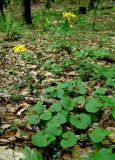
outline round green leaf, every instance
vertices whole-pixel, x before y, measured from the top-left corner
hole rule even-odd
[[[78,92],[80,94],[85,94],[86,93],[86,89],[83,87],[79,87]]]
[[[56,87],[49,87],[46,89],[46,93],[51,93],[55,91],[56,89]]]
[[[69,131],[67,132],[62,135],[63,139],[61,140],[60,145],[64,148],[68,148],[73,146],[77,143],[77,139],[75,134],[72,132]]]
[[[73,101],[70,97],[66,96],[66,97],[61,98],[60,102],[64,108],[68,110],[69,111],[73,110],[73,109],[75,106],[75,101]]]
[[[62,107],[60,104],[61,103],[55,103],[51,105],[49,109],[51,112],[57,112],[61,111]]]
[[[115,87],[115,79],[111,77],[109,77],[106,82],[106,85],[110,86]]]
[[[57,123],[62,124],[66,123],[66,118],[62,115],[64,114],[58,113],[53,117],[52,118],[50,121],[52,123]]]
[[[95,153],[92,159],[90,160],[114,160],[115,159],[114,156],[115,156],[114,153],[113,154],[111,149],[103,148],[101,149]]]
[[[48,111],[43,111],[45,112],[40,115],[40,119],[45,120],[49,120],[51,117],[51,112],[47,110]]]
[[[96,113],[102,105],[102,103],[95,99],[91,99],[91,101],[90,99],[86,105],[85,104],[85,108],[88,112],[95,113]]]
[[[83,94],[87,93],[86,92],[86,90],[83,83],[81,78],[78,78],[76,81],[77,88],[76,93]]]
[[[37,114],[41,114],[44,110],[44,106],[42,102],[43,101],[38,101],[37,104],[34,105],[33,112],[34,110]]]
[[[89,115],[84,113],[80,113],[82,114],[78,114],[70,116],[70,123],[74,126],[79,129],[86,129],[91,123],[91,119]]]
[[[109,135],[111,132],[105,129],[99,127],[95,129],[89,134],[89,135],[92,141],[96,143],[98,143],[104,140],[105,138],[105,136]]]
[[[51,142],[55,140],[55,137],[44,133],[43,131],[39,131],[39,132],[33,135],[32,138],[32,143],[36,146],[40,147],[44,147],[48,146]]]
[[[63,115],[64,117],[68,117],[67,116],[69,112],[70,111],[68,111],[65,109],[64,109],[59,112],[59,113]]]
[[[58,87],[57,88],[56,92],[57,90],[57,97],[59,98],[63,97],[64,93],[64,90],[62,88]]]
[[[100,87],[102,88],[96,88],[96,91],[95,92],[99,94],[104,94],[109,90],[106,88]]]
[[[35,125],[39,123],[40,121],[40,119],[39,115],[35,114],[36,115],[28,116],[28,123],[31,125]]]
[[[48,125],[46,129],[45,128],[45,133],[48,133],[50,135],[57,136],[61,135],[62,131],[62,128],[59,123],[48,123]]]
[[[85,97],[83,96],[78,96],[77,98],[76,96],[76,101],[79,105],[80,104],[84,105],[85,101]]]
[[[109,97],[111,101],[111,106],[114,107],[115,107],[115,97],[111,97],[113,96]]]

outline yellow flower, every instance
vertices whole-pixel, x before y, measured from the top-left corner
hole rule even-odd
[[[73,13],[69,12],[63,12],[62,15],[63,17],[68,18],[75,18],[77,16]]]
[[[19,53],[27,51],[27,47],[26,49],[25,45],[18,45],[20,44],[16,45],[13,49],[15,53]]]

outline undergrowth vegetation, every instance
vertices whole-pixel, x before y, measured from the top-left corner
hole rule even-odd
[[[20,22],[16,22],[12,16],[8,14],[5,21],[3,20],[0,21],[0,31],[5,34],[5,40],[18,40],[19,44],[15,43],[10,49],[10,53],[14,55],[14,60],[12,68],[8,67],[5,68],[10,76],[20,78],[12,83],[11,94],[10,101],[18,104],[27,100],[27,96],[38,100],[36,104],[29,104],[29,106],[23,114],[25,122],[24,124],[31,132],[29,136],[29,143],[25,143],[30,147],[25,146],[24,153],[25,158],[19,160],[59,160],[63,153],[69,153],[72,155],[71,159],[74,160],[76,159],[73,149],[77,145],[83,148],[91,147],[91,152],[85,157],[80,156],[79,160],[115,160],[114,145],[114,141],[111,137],[115,133],[107,126],[114,127],[115,111],[115,97],[114,99],[115,91],[115,66],[112,64],[115,59],[112,51],[103,45],[108,42],[110,37],[106,34],[101,35],[101,31],[106,31],[110,26],[108,21],[104,21],[103,23],[97,22],[95,28],[97,29],[97,33],[93,32],[90,25],[92,12],[89,12],[87,16],[78,14],[78,10],[76,9],[58,10],[49,10],[33,11],[33,22],[34,26],[29,27],[24,31],[25,26]],[[21,91],[26,88],[27,95],[21,95]],[[99,34],[97,42],[95,42],[96,34]],[[52,77],[48,82],[47,76]],[[0,91],[4,93],[4,86]],[[23,73],[17,74],[23,70],[25,71]],[[13,94],[12,88],[16,90]],[[112,31],[110,35],[115,35]],[[15,130],[17,130],[18,126],[15,126]],[[90,44],[94,41],[94,45]],[[33,43],[33,49],[31,46]]]

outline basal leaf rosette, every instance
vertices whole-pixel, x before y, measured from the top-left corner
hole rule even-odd
[[[69,131],[64,133],[63,134],[62,136],[63,138],[60,143],[60,145],[64,148],[68,148],[73,146],[77,143],[77,139],[75,134],[72,132]]]
[[[70,123],[75,127],[79,129],[86,129],[91,123],[91,119],[89,115],[84,113],[80,113],[82,114],[71,115],[70,118]]]

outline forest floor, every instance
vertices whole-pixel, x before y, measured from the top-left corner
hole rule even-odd
[[[110,58],[97,58],[97,54],[109,54],[115,57],[115,34],[114,30],[115,24],[114,25],[115,12],[111,9],[98,10],[96,17],[96,31],[92,30],[92,26],[93,10],[83,15],[78,14],[76,19],[72,19],[72,27],[68,30],[65,33],[63,29],[65,27],[63,23],[63,18],[61,14],[64,11],[77,12],[74,5],[72,6],[54,9],[48,12],[41,7],[33,6],[33,20],[34,26],[26,27],[28,26],[23,26],[18,39],[6,41],[3,33],[0,33],[0,109],[0,136],[0,160],[14,160],[12,159],[18,160],[18,157],[13,150],[8,149],[22,150],[25,145],[27,145],[33,148],[31,141],[31,136],[35,130],[33,128],[26,124],[27,115],[29,114],[29,109],[36,104],[39,99],[43,100],[46,105],[49,103],[49,99],[44,100],[45,89],[50,86],[55,86],[61,83],[72,80],[76,78],[81,77],[87,90],[86,99],[91,97],[96,88],[102,87],[107,89],[107,95],[114,96],[115,78],[113,81],[109,82],[102,78],[98,77],[98,68],[105,67],[111,70],[114,66],[115,58],[111,62]],[[84,142],[79,141],[77,145],[72,150],[70,153],[67,151],[61,154],[61,159],[66,160],[76,160],[82,157],[87,157],[88,154],[92,153],[94,148],[93,149],[91,143],[87,140]],[[100,114],[97,122],[92,123],[88,131],[93,129],[96,124],[115,131],[115,125],[114,120],[111,115],[111,108],[106,108],[106,111]],[[19,44],[25,45],[28,50],[24,53],[14,53],[14,47]],[[82,54],[86,53],[89,54],[77,59],[70,56],[71,52],[74,54]],[[96,72],[92,65],[88,69],[89,61],[86,60],[90,54],[91,61],[90,65],[94,64],[98,65]],[[115,141],[115,134],[113,138],[109,137],[108,144],[105,144],[111,146]],[[4,153],[6,148],[8,148],[7,153]],[[75,62],[77,66],[77,70],[75,66]],[[88,72],[84,74],[84,70]],[[115,71],[114,67],[113,71]]]

